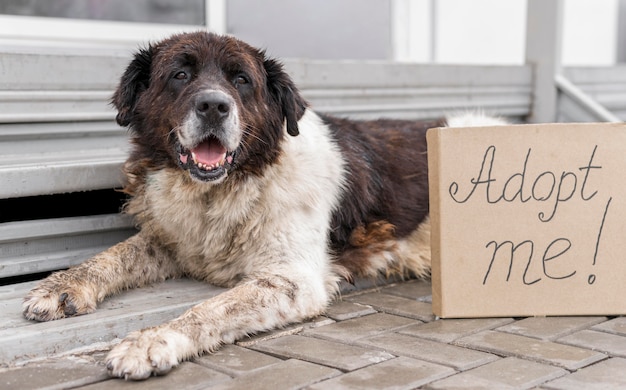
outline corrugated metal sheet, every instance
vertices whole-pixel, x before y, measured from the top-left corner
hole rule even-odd
[[[135,232],[130,218],[119,214],[105,215],[13,222],[0,224],[0,278],[37,273],[65,268],[79,263],[92,256],[125,239]]]

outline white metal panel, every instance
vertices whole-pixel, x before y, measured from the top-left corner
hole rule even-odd
[[[117,126],[112,122],[69,122],[8,124],[0,125],[0,198],[5,198],[122,187],[121,165],[126,158],[129,146],[125,130]]]
[[[35,50],[2,48],[0,59],[0,91],[112,91],[130,58],[130,53],[109,52],[95,49],[68,49],[61,51],[50,49],[39,49]]]
[[[564,76],[574,84],[578,88],[604,108],[622,120],[626,120],[626,65],[620,65],[609,67],[568,67],[563,70]]]
[[[515,84],[529,85],[531,74],[531,68],[523,65],[482,66],[478,65],[440,65],[401,63],[382,61],[325,61],[288,59],[284,61],[285,66],[301,89],[316,88],[336,88],[340,86],[359,88],[376,87],[383,88],[400,87],[404,88],[412,86],[421,87],[428,87],[446,85],[451,86],[474,85],[489,85],[493,86]]]
[[[39,50],[19,49],[7,50],[0,57],[0,198],[15,197],[118,187],[122,185],[121,165],[128,153],[128,144],[126,132],[114,123],[114,111],[108,102],[118,79],[130,58],[129,54],[118,54],[93,50],[67,50],[60,52],[53,49]]]
[[[492,114],[508,116],[524,116],[529,113],[531,102],[532,69],[526,66],[448,66],[379,62],[335,61],[331,62],[290,60],[284,63],[306,97],[318,111],[357,118],[368,118],[387,117],[417,119],[434,118],[453,112],[479,109]]]
[[[0,91],[0,123],[15,123],[69,121],[88,121],[113,120],[115,116],[113,109],[108,105],[111,95],[111,91],[97,91]]]
[[[569,104],[561,107],[564,109],[571,110],[576,109],[584,113],[591,118],[591,121],[612,122],[619,122],[620,119],[600,104],[592,97],[583,91],[569,80],[565,77],[561,75],[557,75],[555,79],[558,88],[560,92],[560,98]]]
[[[0,278],[36,273],[65,268],[79,263],[99,252],[125,239],[136,232],[130,217],[118,214],[13,222],[0,224]]]
[[[594,115],[585,110],[581,109],[580,104],[568,96],[564,94],[560,94],[558,102],[558,113],[557,122],[569,122],[573,123],[576,122],[580,123],[589,122],[597,122],[598,120]]]

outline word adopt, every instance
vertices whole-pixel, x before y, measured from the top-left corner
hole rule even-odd
[[[612,200],[612,195],[601,201],[599,190],[590,187],[593,176],[603,168],[595,163],[598,146],[594,146],[590,152],[590,157],[582,164],[570,170],[555,171],[547,170],[531,176],[528,172],[529,163],[533,157],[533,149],[529,148],[519,170],[507,177],[497,178],[494,173],[497,150],[496,146],[490,145],[485,151],[477,175],[469,180],[469,185],[463,185],[456,181],[450,184],[448,194],[457,204],[464,204],[471,199],[493,205],[504,203],[524,203],[534,202],[543,207],[537,215],[537,223],[548,224],[554,221],[562,204],[576,200],[581,200],[584,206],[602,201],[602,214],[598,216],[598,226],[595,237],[595,246],[591,263],[596,266],[604,228]],[[522,284],[532,285],[546,278],[554,280],[567,279],[577,274],[574,263],[569,271],[563,272],[563,263],[556,273],[553,266],[565,259],[565,255],[574,250],[574,244],[570,238],[558,236],[552,239],[542,240],[543,248],[537,239],[525,239],[518,242],[511,240],[498,241],[494,240],[489,241],[484,245],[490,255],[483,279],[483,286],[494,276],[492,272],[497,261],[508,261],[508,270],[505,281],[510,280],[514,266],[523,260]],[[596,281],[596,275],[592,273],[587,278],[587,283],[592,284]],[[531,275],[530,269],[541,269],[541,276]]]

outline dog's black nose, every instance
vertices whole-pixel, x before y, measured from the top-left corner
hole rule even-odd
[[[233,103],[229,96],[222,92],[218,91],[207,91],[199,94],[196,98],[195,103],[196,114],[205,118],[211,122],[217,122],[221,121],[229,115]]]

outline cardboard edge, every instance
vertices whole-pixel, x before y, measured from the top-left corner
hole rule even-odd
[[[441,227],[440,218],[440,184],[439,180],[440,164],[440,141],[441,131],[445,128],[431,128],[426,132],[427,145],[429,193],[429,209],[431,228],[431,240],[430,244],[431,250],[431,274],[432,296],[432,309],[434,314],[439,317],[443,317],[442,307],[443,307],[442,299],[441,260],[441,236],[440,231]]]

